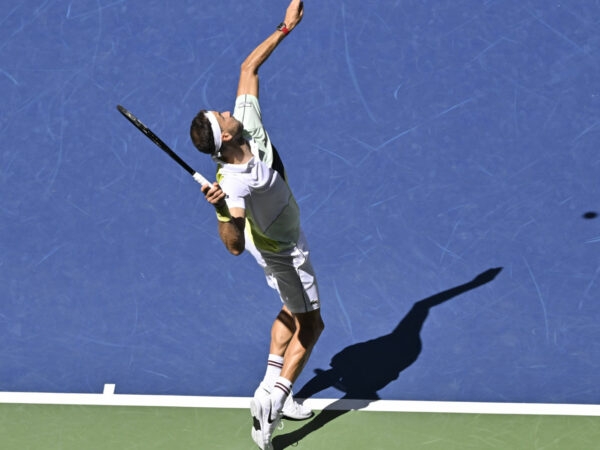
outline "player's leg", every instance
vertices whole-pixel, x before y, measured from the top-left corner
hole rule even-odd
[[[270,395],[264,396],[255,396],[251,402],[251,413],[255,420],[252,432],[253,440],[262,448],[271,448],[271,441],[272,435],[284,413],[284,406],[291,397],[293,383],[298,377],[305,365],[324,327],[319,308],[310,312],[294,314],[296,329],[287,347],[284,358],[281,374],[276,380]]]
[[[276,380],[280,375],[284,360],[284,355],[288,345],[294,334],[296,327],[294,318],[287,308],[284,306],[277,316],[272,325],[271,332],[271,337],[269,353],[266,370],[263,379],[255,392],[255,396],[260,395],[265,393],[269,394],[272,390]]]
[[[269,285],[278,291],[287,311],[293,314],[295,327],[294,332],[285,350],[281,374],[276,380],[273,388],[268,396],[255,396],[251,403],[251,411],[255,420],[251,435],[260,448],[270,448],[272,434],[284,413],[284,406],[292,400],[292,385],[304,367],[324,327],[319,310],[320,303],[316,279],[309,257],[307,247],[301,242],[289,255],[278,255],[268,259],[265,269]]]
[[[295,321],[289,309],[284,305],[272,324],[271,331],[271,338],[266,370],[263,379],[256,390],[254,396],[256,397],[270,394],[276,379],[280,374],[286,349],[295,331]],[[259,266],[263,268],[268,285],[279,293],[279,286],[275,275],[267,265],[265,260],[254,244],[251,236],[246,229],[246,249],[256,260]],[[301,415],[305,417],[294,417],[297,418],[308,418],[313,414],[309,411]]]
[[[263,379],[254,394],[254,397],[267,396],[271,393],[277,379],[281,375],[281,371],[284,361],[284,355],[291,340],[296,330],[296,322],[291,312],[284,306],[276,318],[272,326],[271,333],[271,337],[270,352],[268,357],[267,366]],[[304,405],[295,401],[292,392],[285,401],[283,408],[283,417],[288,419],[297,420],[304,420],[313,416],[313,411]]]
[[[277,355],[283,357],[290,342],[296,330],[296,324],[293,316],[285,305],[279,313],[273,323],[271,330],[270,354]]]
[[[296,325],[296,330],[286,349],[284,362],[280,376],[294,383],[303,369],[310,356],[310,355],[324,328],[324,324],[319,309],[310,312],[294,314]]]

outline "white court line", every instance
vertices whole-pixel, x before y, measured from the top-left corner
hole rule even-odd
[[[382,412],[462,413],[471,414],[549,415],[572,416],[600,416],[600,405],[508,403],[418,401],[379,400],[370,402],[358,400],[318,399],[307,399],[304,404],[317,411],[325,409],[373,411]],[[11,404],[81,405],[98,406],[133,406],[201,408],[222,408],[245,409],[249,408],[250,398],[244,397],[180,396],[114,394],[114,385],[106,384],[103,394],[12,392],[0,392],[0,403]]]

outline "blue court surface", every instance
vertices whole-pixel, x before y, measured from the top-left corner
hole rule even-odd
[[[579,0],[406,0],[400,1],[306,0],[304,19],[261,69],[261,103],[265,124],[283,159],[299,205],[318,276],[326,328],[294,391],[315,398],[600,404],[600,140],[600,2]],[[192,178],[121,116],[115,105],[125,105],[198,171],[213,178],[214,163],[194,149],[188,136],[190,120],[201,109],[231,110],[241,61],[282,21],[287,1],[235,1],[8,0],[0,14],[0,234],[0,390],[10,392],[98,393],[110,382],[120,394],[250,397],[265,370],[270,327],[281,304],[249,254],[230,256],[217,236],[215,215]]]

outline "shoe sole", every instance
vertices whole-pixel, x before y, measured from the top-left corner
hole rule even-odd
[[[299,411],[306,411],[303,406],[299,404],[292,398],[291,402],[293,406],[290,408],[292,411],[286,412],[285,404],[284,406],[282,418],[289,420],[296,421],[300,421],[308,419],[313,417],[315,413],[311,410],[307,410],[309,412],[299,413]],[[286,405],[290,399],[289,396],[287,401],[286,399]]]
[[[252,437],[257,446],[262,450],[264,450],[264,443],[263,432],[260,419],[262,416],[262,405],[256,399],[252,399],[250,405],[251,414],[253,419],[253,426],[251,432]]]
[[[251,413],[253,420],[253,426],[251,432],[252,437],[254,441],[258,446],[262,450],[273,450],[273,446],[271,441],[266,441],[264,436],[264,432],[260,418],[262,418],[264,411],[261,403],[257,398],[253,398],[250,403],[250,407]]]
[[[253,428],[252,427],[251,434],[252,438],[257,446],[262,449],[261,442],[262,436],[261,432]]]
[[[284,419],[292,421],[301,421],[309,419],[313,417],[315,412],[311,411],[310,414],[301,416],[295,416],[287,415],[284,413],[282,417]]]

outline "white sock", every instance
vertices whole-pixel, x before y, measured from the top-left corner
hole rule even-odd
[[[273,389],[271,393],[271,400],[273,409],[279,412],[283,410],[283,408],[285,401],[290,394],[292,390],[292,382],[280,376],[276,380]]]
[[[283,365],[284,357],[272,354],[269,354],[267,368],[262,382],[263,386],[268,392],[272,392],[275,383],[281,372]]]

